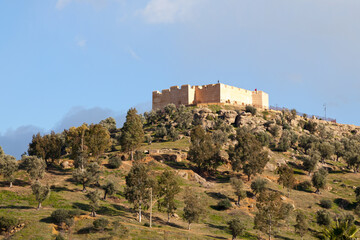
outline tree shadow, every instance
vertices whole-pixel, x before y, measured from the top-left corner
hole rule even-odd
[[[53,192],[60,192],[64,191],[73,192],[75,191],[66,187],[54,186],[52,186],[51,189]]]
[[[84,211],[91,212],[91,208],[89,204],[79,203],[80,202],[76,202],[74,203],[73,204],[73,208],[78,209],[80,209]]]
[[[72,171],[72,169],[63,169],[59,167],[51,166],[48,169],[47,167],[47,172],[48,172],[54,175],[64,176],[65,175],[71,175]]]
[[[166,159],[163,163],[167,165],[172,168],[179,170],[187,170],[191,169],[186,163],[182,162],[170,161],[166,161]],[[153,158],[156,160],[158,160],[155,157]]]
[[[250,191],[246,191],[246,194],[247,198],[254,198],[255,196],[255,194],[254,193]]]
[[[21,179],[15,179],[13,182],[13,186],[19,186],[23,187],[31,185],[28,181],[25,181]],[[0,187],[5,187],[3,188],[7,187],[9,188],[10,183],[7,181],[1,181],[0,183]]]
[[[220,225],[210,224],[212,223],[207,223],[205,224],[209,227],[218,229],[224,231],[227,229],[227,226]]]
[[[40,219],[40,222],[46,223],[51,224],[49,223],[54,223],[54,222],[53,218],[49,216],[50,217],[47,217]]]
[[[122,216],[123,214],[123,213],[118,211],[115,209],[110,208],[106,206],[101,206],[96,212],[101,215],[114,216],[120,216],[118,215]]]
[[[205,236],[215,239],[228,239],[228,238],[217,236],[209,235],[205,235]]]
[[[206,192],[207,195],[215,199],[226,199],[229,198],[225,195],[221,193],[217,192]]]
[[[35,207],[25,206],[9,205],[7,206],[0,206],[0,209],[16,209],[20,210],[25,209],[32,209]]]
[[[288,162],[287,164],[291,166],[291,167],[299,170],[303,170],[303,166],[300,164],[298,164],[294,162]]]
[[[277,239],[289,240],[293,240],[294,239],[290,238],[276,234],[273,236]]]
[[[91,233],[93,228],[91,227],[93,226],[90,226],[82,228],[77,231],[77,234],[87,234]]]
[[[352,203],[346,199],[340,198],[336,198],[335,200],[334,198],[334,203],[340,208],[346,210],[351,210],[355,209],[356,205],[357,205],[356,203]]]
[[[172,222],[167,222],[166,224],[169,226],[181,229],[186,229],[186,228],[182,226]]]

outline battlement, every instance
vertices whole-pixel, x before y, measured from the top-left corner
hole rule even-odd
[[[176,106],[183,105],[212,104],[230,104],[246,106],[247,105],[252,105],[259,108],[269,109],[269,105],[268,94],[262,91],[252,91],[220,83],[215,84],[211,84],[199,86],[182,85],[181,87],[177,86],[172,86],[168,89],[165,89],[160,92],[158,91],[153,91],[153,109],[160,109],[171,103],[175,104]]]

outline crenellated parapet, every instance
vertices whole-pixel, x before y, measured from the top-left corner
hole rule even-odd
[[[229,104],[246,106],[247,105],[252,105],[258,108],[262,108],[267,109],[269,106],[269,99],[268,94],[262,91],[251,91],[227,85],[219,83],[213,84],[198,86],[182,85],[181,87],[177,86],[173,86],[168,89],[165,89],[160,92],[158,91],[153,91],[153,109],[160,109],[171,103],[175,104],[176,106],[185,105],[208,104]]]

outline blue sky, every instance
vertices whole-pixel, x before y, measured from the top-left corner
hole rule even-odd
[[[4,0],[0,2],[0,104],[1,108],[0,127],[0,144],[8,154],[18,156],[26,150],[32,135],[40,131],[45,133],[51,130],[59,131],[82,122],[95,123],[109,116],[115,117],[120,125],[126,111],[131,107],[136,107],[141,111],[150,110],[152,91],[184,84],[198,85],[221,82],[243,88],[265,90],[270,96],[270,104],[292,108],[311,114],[323,115],[323,103],[327,104],[328,116],[336,118],[338,122],[359,125],[360,77],[360,2],[356,0],[189,0],[48,0],[16,1]]]

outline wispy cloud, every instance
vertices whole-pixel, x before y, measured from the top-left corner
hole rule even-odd
[[[128,51],[130,53],[131,57],[135,59],[136,60],[141,60],[141,59],[137,53],[131,48],[129,46]]]
[[[73,1],[71,0],[58,0],[56,3],[56,7],[58,10],[62,10],[64,8]]]
[[[81,47],[81,48],[86,46],[87,42],[87,40],[82,37],[77,36],[76,38],[75,36],[75,39],[77,46]]]
[[[150,0],[144,9],[139,10],[137,13],[143,16],[146,22],[155,24],[158,23],[173,23],[179,21],[185,21],[191,18],[192,16],[194,6],[204,0]]]

